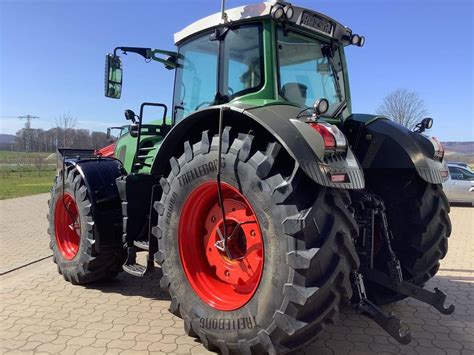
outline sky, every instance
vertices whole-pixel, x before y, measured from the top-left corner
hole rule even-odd
[[[135,1],[102,0],[0,0],[0,133],[15,134],[25,123],[14,117],[28,114],[41,117],[32,121],[32,128],[52,128],[57,117],[67,114],[77,118],[76,128],[104,131],[109,126],[125,124],[123,111],[128,108],[138,112],[140,103],[146,101],[171,103],[174,73],[157,63],[145,63],[143,58],[132,54],[124,58],[124,83],[121,100],[105,99],[103,86],[105,54],[120,46],[148,47],[174,50],[173,34],[192,22],[220,10],[220,0],[193,1],[177,0]],[[307,1],[301,0],[292,3],[324,13],[366,37],[366,45],[362,48],[352,46],[346,48],[350,79],[353,112],[373,114],[386,95],[399,88],[416,91],[425,102],[429,116],[434,118],[434,126],[430,133],[443,141],[459,141],[474,140],[474,109],[473,96],[474,8],[472,0],[330,0]],[[256,1],[227,0],[227,8],[248,4]]]

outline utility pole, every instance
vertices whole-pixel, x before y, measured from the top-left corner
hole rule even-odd
[[[18,119],[25,119],[25,136],[26,134],[25,141],[25,148],[26,152],[30,151],[32,137],[31,130],[31,120],[34,119],[39,118],[39,116],[35,116],[31,115],[27,114],[29,115],[22,116],[18,116]]]
[[[0,116],[2,118],[17,118],[21,120],[23,119],[27,120],[25,122],[24,132],[25,150],[28,152],[30,150],[31,142],[31,131],[30,133],[31,125],[31,120],[36,119],[41,117],[37,116],[36,116],[28,114],[29,115],[19,116]],[[20,148],[18,145],[16,146]]]
[[[35,116],[31,115],[27,114],[29,115],[21,116],[17,116],[18,119],[24,119],[26,120],[25,125],[25,129],[31,129],[31,120],[33,119],[40,118],[39,116]]]

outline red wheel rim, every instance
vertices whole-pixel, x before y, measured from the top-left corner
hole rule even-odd
[[[226,215],[227,231],[229,237],[227,252],[220,249],[218,227],[223,232],[223,225],[222,214],[218,204],[216,182],[207,182],[194,189],[186,200],[179,220],[178,239],[180,257],[187,279],[194,290],[203,301],[215,309],[227,311],[234,310],[242,307],[252,298],[258,287],[262,275],[264,259],[262,233],[255,213],[247,199],[234,187],[226,183],[222,183],[222,193]]]
[[[63,197],[57,200],[55,208],[55,234],[58,248],[64,258],[68,260],[73,259],[76,255],[79,249],[81,229],[80,228],[80,223],[77,205],[73,196],[66,192]]]

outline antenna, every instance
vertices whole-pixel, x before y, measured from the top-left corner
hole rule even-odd
[[[221,0],[221,23],[226,23],[227,21],[227,14],[225,12],[225,0]]]
[[[32,119],[41,118],[38,116],[34,116],[27,114],[29,115],[21,116],[17,116],[18,119],[26,119],[25,125],[25,129],[30,129],[31,127],[31,121]]]

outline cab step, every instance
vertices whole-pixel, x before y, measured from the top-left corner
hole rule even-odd
[[[145,240],[138,241],[140,240],[135,240],[133,243],[135,247],[144,251],[149,251],[149,241],[143,241]]]
[[[154,267],[153,262],[154,261],[148,261],[147,266],[142,265],[137,263],[133,264],[124,264],[122,267],[124,271],[134,276],[139,277],[143,277],[153,272]]]
[[[137,252],[143,251],[147,251],[147,249],[140,249],[135,245],[127,248],[127,259],[123,265],[122,264],[122,269],[126,272],[134,276],[143,277],[148,275],[153,272],[155,267],[153,258],[151,258],[147,254],[147,262],[146,266],[138,263],[136,259]],[[144,247],[144,244],[137,243]],[[148,242],[147,241],[145,245],[148,246]]]

